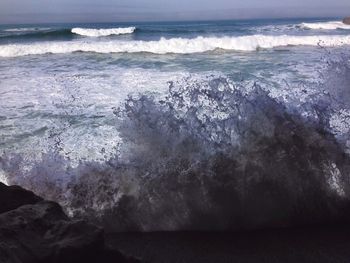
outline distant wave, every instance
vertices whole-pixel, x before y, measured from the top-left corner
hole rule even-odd
[[[79,41],[71,42],[45,42],[30,44],[15,44],[1,45],[0,54],[1,57],[13,57],[29,55],[37,55],[51,53],[55,54],[60,53],[85,52],[108,53],[136,53],[145,52],[157,54],[177,53],[181,54],[198,53],[212,51],[218,49],[240,51],[252,51],[260,49],[266,49],[284,46],[318,46],[318,45],[330,47],[335,46],[350,45],[350,35],[346,36],[338,35],[316,36],[294,36],[282,35],[278,36],[256,35],[251,36],[231,37],[199,37],[191,39],[177,38],[167,39],[163,38],[157,41],[112,41],[94,42],[96,41],[84,42]]]
[[[61,28],[63,29],[42,28],[14,28],[12,29],[7,29],[0,32],[0,38],[22,38],[20,39],[27,38],[42,38],[46,39],[49,38],[64,37],[75,36],[71,33],[70,29]]]
[[[314,29],[327,30],[346,29],[350,29],[350,25],[347,25],[345,24],[341,21],[332,21],[328,22],[310,23],[301,23],[300,26],[301,28],[308,29]]]
[[[52,29],[50,28],[37,28],[31,27],[33,28],[14,28],[6,29],[3,31],[8,32],[27,32],[40,31],[44,31]]]
[[[101,29],[81,28],[73,28],[71,31],[72,33],[84,36],[93,37],[97,37],[113,35],[129,34],[133,33],[136,29],[135,27],[127,27],[125,28],[119,28]]]

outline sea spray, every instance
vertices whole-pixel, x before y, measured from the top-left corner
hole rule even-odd
[[[114,109],[116,117],[115,124],[121,140],[114,157],[108,158],[103,162],[82,160],[75,167],[63,156],[57,147],[42,155],[42,160],[23,167],[26,161],[21,155],[3,155],[1,161],[1,168],[6,172],[8,183],[22,185],[49,199],[59,201],[72,216],[91,218],[115,231],[138,230],[145,231],[168,230],[218,230],[286,226],[310,223],[317,223],[349,218],[349,177],[350,162],[347,145],[348,129],[335,133],[332,121],[337,113],[346,109],[347,104],[338,102],[348,97],[339,95],[347,86],[348,59],[328,63],[334,70],[329,72],[338,76],[336,86],[331,84],[333,76],[329,76],[318,84],[319,93],[309,95],[309,99],[301,104],[297,99],[282,99],[272,95],[256,83],[245,84],[233,82],[227,77],[209,76],[200,80],[189,77],[176,82],[169,82],[169,90],[165,96],[148,93],[132,94],[126,99],[125,104]]]

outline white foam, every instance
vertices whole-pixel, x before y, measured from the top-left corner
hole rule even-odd
[[[241,51],[253,51],[261,48],[266,49],[284,46],[318,46],[318,45],[330,47],[335,46],[350,45],[350,36],[339,35],[307,36],[298,36],[282,35],[278,36],[256,35],[251,36],[229,37],[199,37],[192,39],[177,38],[167,39],[163,38],[157,41],[122,41],[118,40],[108,41],[94,41],[46,42],[27,44],[9,44],[0,46],[0,57],[14,57],[28,55],[37,55],[50,53],[57,54],[61,53],[84,52],[109,53],[130,53],[147,52],[157,54],[177,53],[181,54],[198,53],[216,50],[217,49]]]
[[[301,23],[299,26],[302,28],[307,29],[324,30],[328,30],[345,29],[350,29],[350,25],[347,25],[345,24],[341,21],[332,21],[328,22],[310,23]]]
[[[97,37],[113,35],[129,34],[133,33],[136,29],[135,27],[128,27],[124,28],[119,28],[103,29],[99,29],[79,28],[73,28],[71,31],[72,33],[84,36],[93,37]]]
[[[0,182],[6,185],[9,185],[7,178],[5,174],[5,173],[0,170]]]

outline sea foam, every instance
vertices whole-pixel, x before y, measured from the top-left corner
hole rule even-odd
[[[345,24],[341,21],[331,21],[329,22],[310,23],[301,23],[299,26],[304,29],[314,29],[327,30],[346,29],[350,29],[350,25],[347,25]]]
[[[125,28],[120,28],[100,29],[80,28],[73,28],[71,31],[72,33],[84,36],[93,37],[97,37],[113,35],[129,34],[133,33],[136,29],[135,27],[127,27]]]
[[[335,46],[350,45],[350,36],[335,35],[315,36],[294,36],[282,35],[278,36],[258,35],[249,35],[251,36],[229,37],[199,37],[191,39],[179,38],[174,38],[168,39],[162,38],[157,41],[123,41],[119,40],[95,42],[97,41],[55,42],[46,42],[30,44],[14,44],[2,45],[0,49],[0,57],[15,57],[29,55],[37,55],[50,53],[57,54],[61,53],[84,52],[109,53],[134,53],[145,52],[157,54],[161,54],[174,53],[181,54],[198,53],[216,50],[216,49],[240,51],[254,51],[260,49],[268,49],[276,47],[289,46],[321,46],[330,47]]]

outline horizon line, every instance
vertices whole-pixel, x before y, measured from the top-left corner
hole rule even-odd
[[[259,20],[263,21],[266,20],[287,20],[308,19],[312,20],[323,19],[341,19],[345,16],[332,16],[326,15],[322,16],[306,16],[300,15],[302,16],[292,16],[270,17],[272,18],[267,17],[237,18],[227,18],[217,19],[213,18],[199,19],[168,19],[170,20],[165,19],[145,20],[132,20],[128,21],[124,20],[104,21],[91,21],[87,22],[79,21],[54,22],[28,22],[8,23],[4,23],[0,22],[0,26],[23,25],[49,25],[58,24],[56,25],[65,24],[109,24],[118,23],[122,24],[143,23],[170,23],[175,22],[173,23],[184,22],[182,23],[190,22],[188,23],[195,22],[205,22],[236,21]]]

